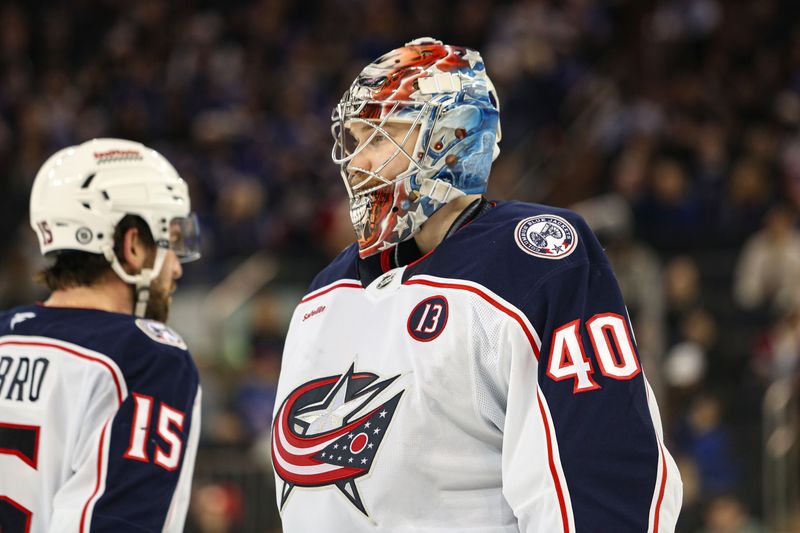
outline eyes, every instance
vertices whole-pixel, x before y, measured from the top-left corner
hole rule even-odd
[[[371,144],[380,144],[386,141],[388,141],[387,140],[386,136],[380,133],[377,133],[373,138],[371,142]]]
[[[368,126],[357,123],[354,127],[346,129],[344,142],[348,153],[353,153],[359,150],[368,149],[378,149],[382,150],[401,146],[410,141],[409,136],[408,126],[388,124],[377,127]]]
[[[368,141],[368,146],[379,146],[385,143],[389,139],[383,134],[378,131],[375,135],[370,138],[370,134],[365,135],[361,138],[357,139],[356,145],[360,146]]]

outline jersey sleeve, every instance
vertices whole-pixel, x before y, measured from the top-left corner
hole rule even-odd
[[[552,270],[537,281],[525,298],[526,327],[531,327],[529,345],[511,349],[503,451],[503,490],[524,531],[564,531],[665,532],[674,530],[683,492],[677,467],[664,446],[660,418],[653,394],[643,375],[631,326],[614,274],[593,234],[585,231],[583,256]]]
[[[86,430],[81,432],[72,461],[73,473],[55,496],[55,508],[51,531],[62,531],[61,526],[72,525],[63,531],[75,531],[74,525],[79,523],[81,532],[182,532],[189,501],[191,479],[199,436],[201,393],[196,369],[187,351],[155,347],[149,356],[142,355],[140,364],[125,376],[127,395],[120,403],[105,384],[99,384],[91,395],[86,415]]]

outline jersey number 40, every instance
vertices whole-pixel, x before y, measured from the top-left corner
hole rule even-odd
[[[598,365],[603,375],[616,380],[628,380],[640,373],[640,367],[625,318],[615,313],[605,313],[595,315],[585,323]],[[553,334],[547,369],[547,375],[556,381],[574,379],[573,394],[598,389],[600,385],[591,377],[594,371],[591,363],[585,352],[580,331],[580,320],[576,319],[556,329]]]

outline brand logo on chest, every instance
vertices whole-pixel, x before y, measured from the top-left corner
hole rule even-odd
[[[395,273],[391,273],[387,274],[377,283],[376,288],[378,289],[382,289],[389,285],[393,280],[395,276]]]
[[[429,342],[437,338],[442,332],[447,324],[449,312],[447,299],[444,296],[438,295],[426,299],[415,306],[409,316],[407,324],[407,330],[410,336],[416,340],[422,342]]]

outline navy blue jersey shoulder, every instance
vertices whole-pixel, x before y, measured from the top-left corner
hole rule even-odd
[[[524,303],[521,299],[550,277],[576,265],[590,263],[594,266],[608,266],[607,258],[592,231],[580,216],[569,210],[538,204],[519,202],[498,202],[495,207],[467,224],[444,241],[431,253],[409,267],[404,275],[405,279],[421,274],[447,278],[467,280],[483,285],[513,304]],[[341,252],[330,264],[315,277],[308,290],[313,291],[342,279],[359,279],[359,264],[358,246],[354,243]]]
[[[580,216],[569,210],[544,205],[518,202],[500,202],[492,209],[465,226],[439,245],[433,253],[409,268],[405,274],[406,279],[416,275],[426,275],[471,281],[484,286],[513,304],[522,307],[527,297],[550,278],[579,265],[592,264],[592,266],[608,267],[608,261],[602,248],[592,231]]]
[[[184,380],[193,389],[199,381],[197,369],[188,350],[181,347],[183,341],[166,327],[163,332],[157,326],[161,323],[136,318],[135,316],[92,309],[70,308],[58,308],[35,305],[16,308],[0,313],[0,336],[14,335],[46,337],[71,343],[102,354],[112,359],[122,371],[129,389],[147,381],[149,388],[172,390],[176,379]],[[157,341],[159,330],[164,338],[164,342]]]
[[[60,341],[76,346],[75,351],[90,350],[112,359],[122,372],[128,394],[116,408],[108,434],[105,486],[92,511],[90,532],[125,531],[162,531],[174,498],[185,455],[191,445],[189,438],[199,386],[197,369],[180,337],[161,323],[128,315],[89,309],[27,306],[0,313],[0,337],[29,338],[34,342]],[[152,424],[143,428],[149,436],[143,443],[140,457],[128,457],[127,452],[132,446],[132,430],[139,404],[136,398],[146,398]],[[66,391],[86,384],[63,382]]]
[[[342,251],[333,261],[314,278],[307,292],[311,292],[342,279],[359,279],[357,262],[359,257],[357,244],[353,243]]]
[[[659,450],[639,361],[629,328],[625,306],[610,264],[599,242],[583,219],[570,211],[541,205],[510,202],[500,204],[462,228],[439,245],[435,252],[406,270],[405,277],[424,275],[475,282],[495,293],[524,313],[538,333],[541,342],[537,380],[549,406],[559,450],[560,460],[567,482],[577,531],[646,531],[659,462]],[[602,317],[611,317],[623,330],[614,336],[616,357],[605,370],[590,337],[587,324]],[[580,325],[573,331],[580,336],[581,356],[585,364],[593,366],[579,383],[576,367],[564,366],[564,356],[569,350],[560,344],[561,352],[554,352],[555,333],[576,322]],[[586,452],[586,443],[591,441],[595,450],[603,450],[601,461]],[[624,369],[620,363],[624,347],[630,347]],[[566,371],[566,375],[552,377],[552,368]]]

